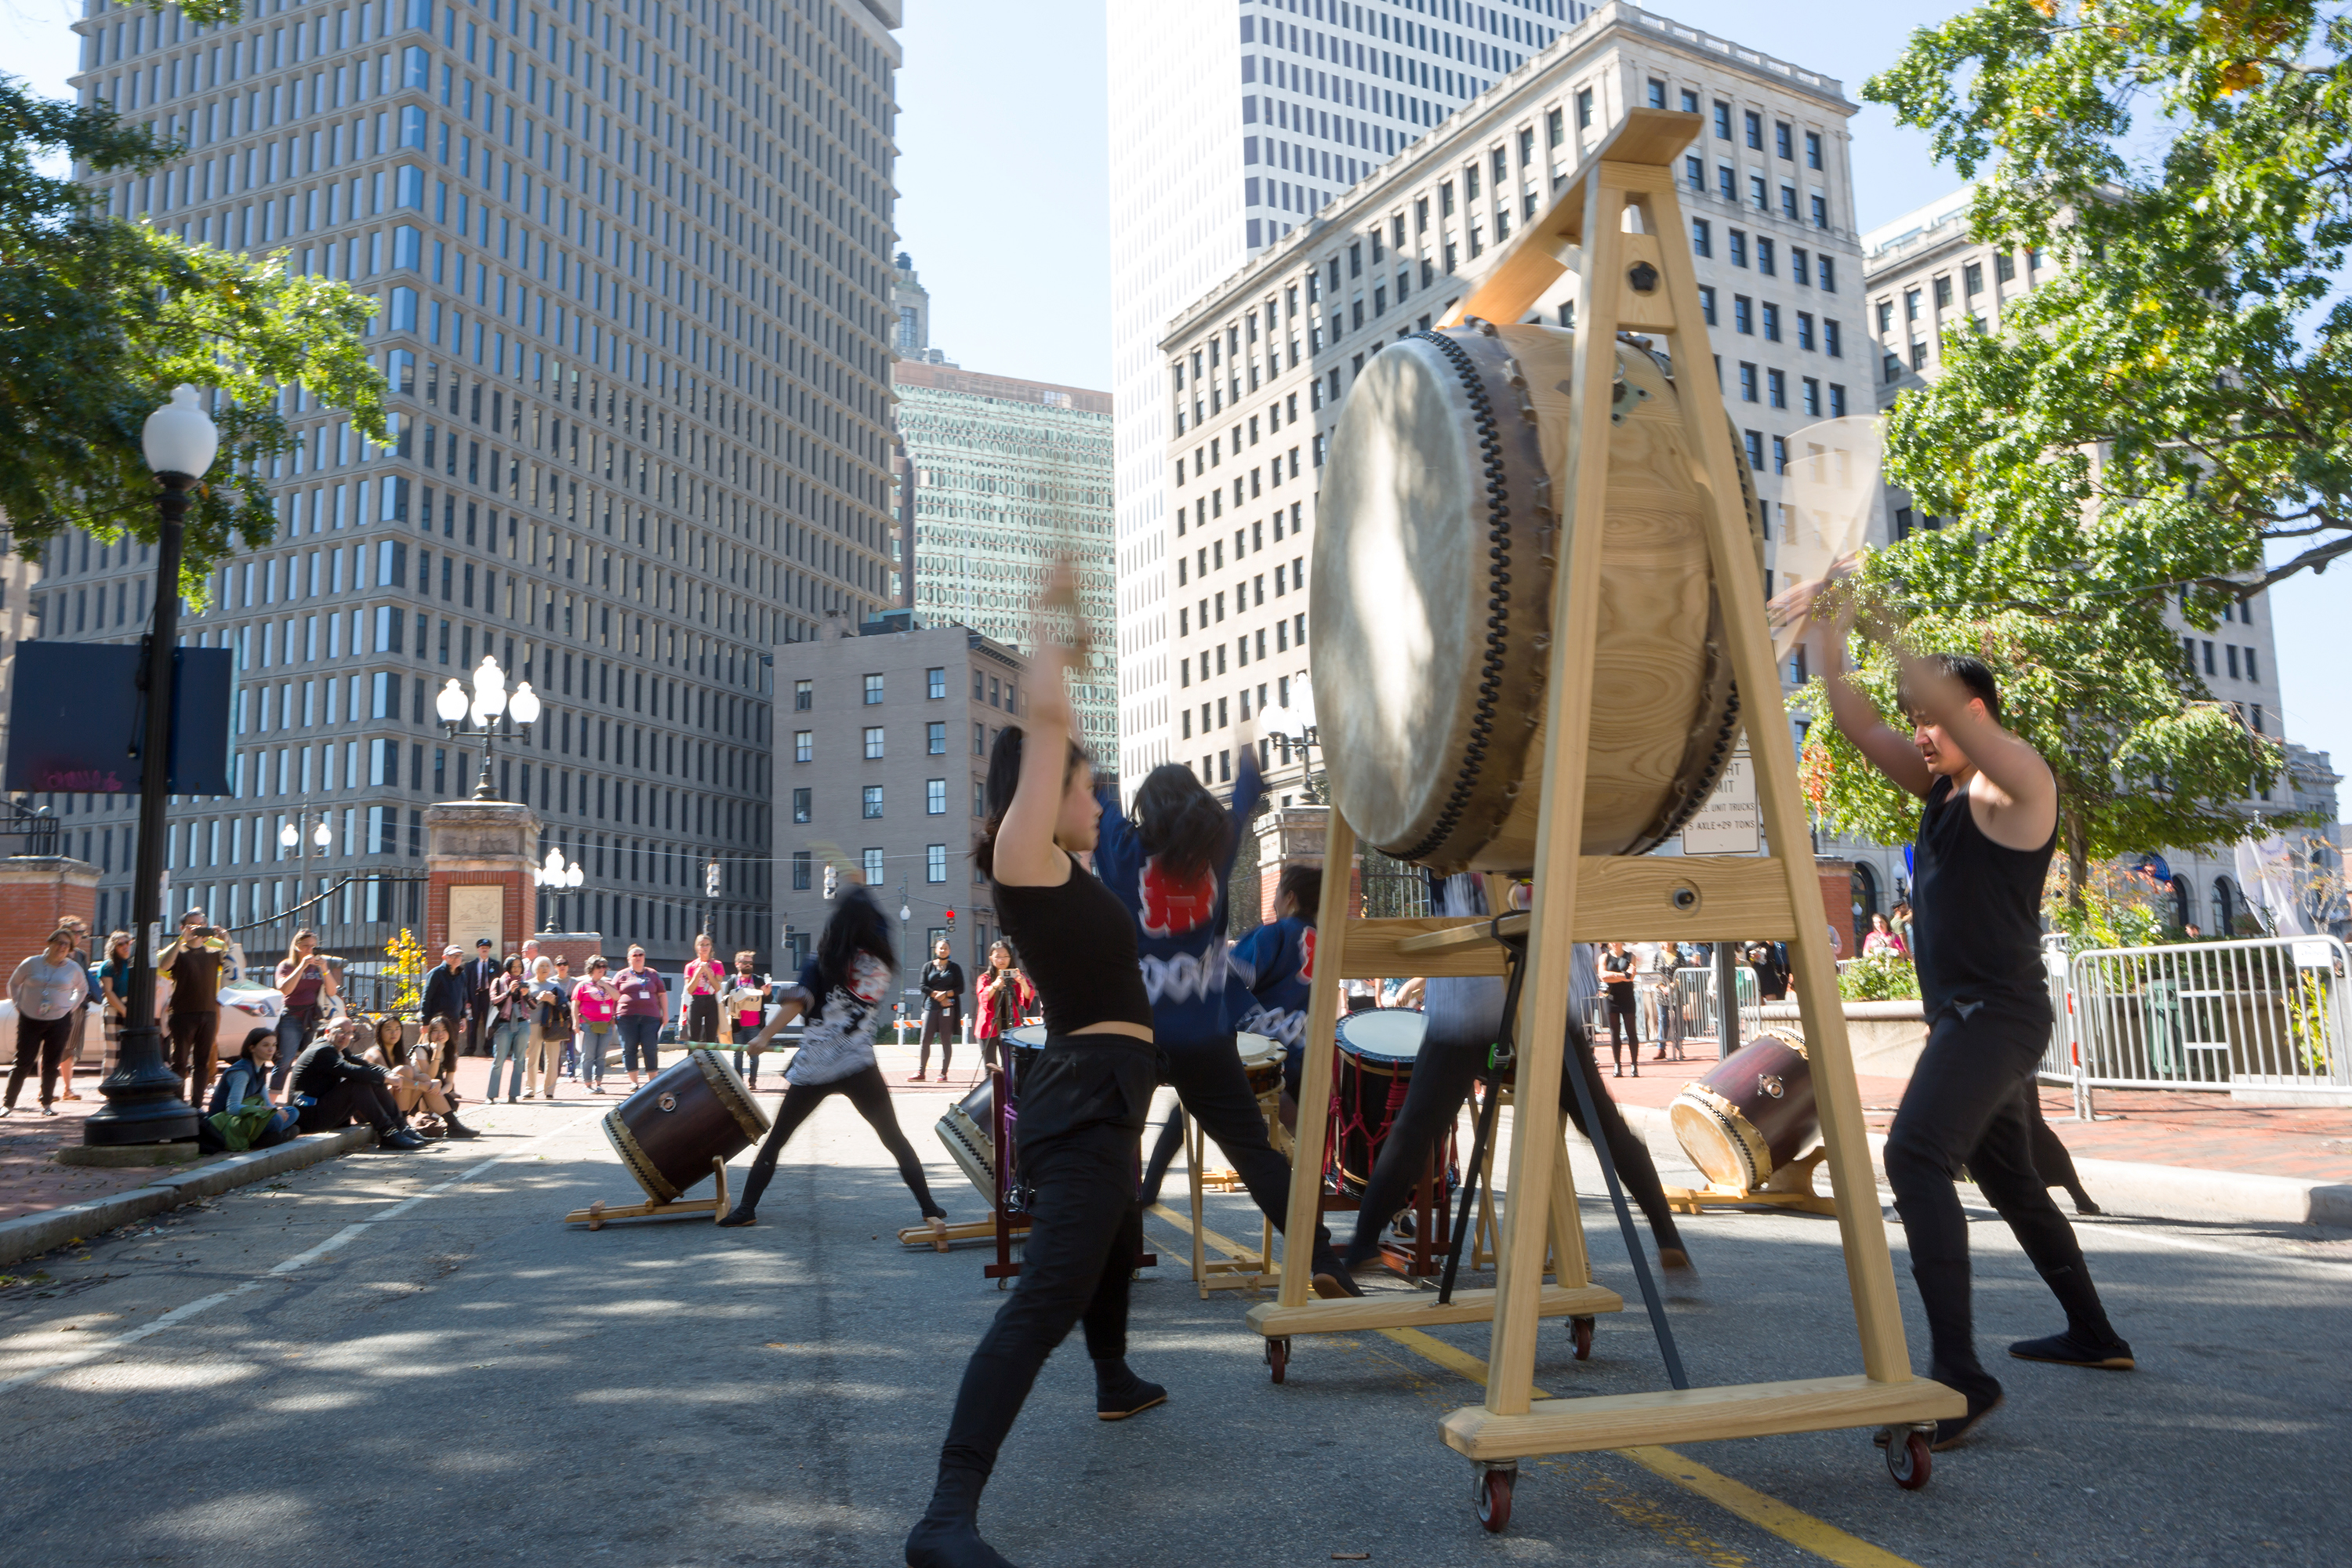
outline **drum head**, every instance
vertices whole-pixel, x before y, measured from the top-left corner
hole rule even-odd
[[[1005,1031],[1004,1037],[1015,1047],[1032,1050],[1042,1049],[1049,1036],[1043,1025],[1025,1025]]]
[[[1242,1031],[1236,1037],[1237,1050],[1245,1067],[1280,1060],[1284,1054],[1284,1046],[1277,1040],[1261,1034]]]
[[[1522,870],[1533,863],[1550,643],[1554,562],[1564,557],[1563,491],[1576,422],[1570,398],[1574,334],[1556,328],[1473,323],[1402,339],[1379,354],[1356,380],[1336,430],[1318,513],[1310,652],[1318,726],[1328,763],[1332,801],[1363,837],[1389,854],[1441,870]],[[1594,673],[1597,694],[1582,848],[1589,854],[1640,853],[1668,837],[1707,795],[1739,728],[1716,604],[1693,447],[1674,387],[1648,353],[1618,344],[1609,466],[1611,503],[1601,527],[1604,584]]]
[[[1343,1016],[1337,1026],[1339,1049],[1371,1065],[1391,1068],[1415,1061],[1424,1042],[1427,1016],[1418,1009],[1369,1009]]]

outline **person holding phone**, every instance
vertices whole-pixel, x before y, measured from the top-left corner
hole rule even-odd
[[[191,909],[182,917],[177,936],[157,959],[157,969],[173,982],[165,1025],[171,1042],[171,1069],[183,1079],[189,1104],[203,1103],[215,1072],[220,1010],[218,997],[224,960],[229,945],[225,932],[207,923],[203,909]]]
[[[310,929],[295,931],[286,958],[276,966],[275,984],[284,1001],[277,1027],[278,1047],[271,1087],[273,1092],[282,1090],[294,1065],[316,1032],[327,1001],[338,996],[338,985],[331,961],[317,952],[317,937]]]

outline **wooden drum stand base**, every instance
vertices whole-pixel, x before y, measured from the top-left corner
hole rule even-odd
[[[1669,1205],[1675,1212],[1696,1215],[1706,1208],[1768,1208],[1833,1215],[1838,1213],[1834,1199],[1815,1192],[1813,1177],[1827,1152],[1819,1148],[1771,1172],[1761,1187],[1754,1189],[1715,1184],[1697,1189],[1667,1186],[1664,1191]]]
[[[584,1224],[592,1230],[601,1229],[607,1222],[624,1219],[671,1220],[709,1215],[714,1224],[729,1211],[730,1205],[725,1160],[714,1157],[712,1161],[716,1194],[710,1198],[609,1205],[601,1199],[566,1215],[566,1224]]]

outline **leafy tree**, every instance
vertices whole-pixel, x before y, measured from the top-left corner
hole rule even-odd
[[[237,547],[267,544],[276,531],[262,467],[296,446],[278,403],[282,388],[301,387],[314,404],[348,409],[363,438],[384,439],[383,378],[369,364],[362,336],[375,303],[346,284],[289,274],[283,252],[258,259],[180,240],[152,227],[102,216],[91,192],[41,167],[68,158],[96,174],[152,172],[183,151],[123,121],[107,104],[82,106],[40,99],[18,80],[0,76],[0,501],[26,555],[39,560],[48,541],[68,528],[85,529],[105,539],[156,537],[155,484],[141,455],[143,420],[182,382],[211,390],[221,454],[186,516],[183,594],[200,600],[210,566]],[[234,17],[234,1],[186,7],[200,21]]]
[[[1906,398],[1889,430],[1889,478],[1910,488],[1929,510],[1995,525],[2085,509],[2121,542],[2147,541],[2139,569],[2190,585],[2190,619],[2206,626],[2243,585],[2222,579],[2259,572],[2263,584],[2352,552],[2352,300],[2330,301],[2352,233],[2352,16],[2313,0],[1990,0],[1950,22],[1917,30],[1899,61],[1864,88],[1979,184],[1970,217],[1979,240],[2042,251],[2055,275],[2006,308],[2000,339],[1948,338],[1946,372],[1933,387]],[[2286,542],[2296,553],[2263,572],[2267,542]]]
[[[1998,334],[1954,329],[1944,339],[1938,379],[1901,397],[1887,424],[1888,478],[1955,526],[1914,535],[1868,560],[1853,589],[1866,607],[1901,622],[1915,647],[1975,650],[2001,675],[2009,724],[2042,752],[2058,777],[2067,907],[2082,916],[2095,859],[2160,846],[2203,847],[2239,838],[2252,826],[2244,800],[2279,776],[2283,749],[2209,693],[2164,615],[2176,603],[2189,624],[2209,628],[2250,584],[2325,565],[2352,546],[2344,493],[2352,478],[2352,305],[2323,310],[2352,230],[2352,129],[2342,63],[2352,26],[2295,0],[2194,5],[2154,0],[1994,0],[1915,36],[1900,61],[1864,87],[1979,184],[1970,216],[1979,240],[2041,252],[2038,286],[2004,303]],[[1915,832],[1917,810],[1822,723],[1808,743],[1806,776],[1819,809],[1837,826],[1890,842]],[[1860,679],[1891,711],[1894,670],[1884,655],[1864,656]],[[2128,155],[2135,108],[2149,110],[2161,143],[2145,163]],[[2263,549],[2271,540],[2308,542],[2293,562],[2263,574]]]

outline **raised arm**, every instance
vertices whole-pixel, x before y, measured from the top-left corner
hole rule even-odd
[[[1999,843],[2018,849],[2036,848],[2048,841],[2057,820],[2057,790],[2053,773],[2036,750],[1997,722],[1960,680],[1931,663],[1904,653],[1901,657],[1905,689],[1921,714],[1942,730],[1992,785],[2000,798],[1990,800],[1975,791],[1979,826]]]
[[[1839,731],[1893,783],[1916,796],[1925,798],[1932,784],[1934,776],[1912,739],[1886,723],[1876,709],[1853,684],[1846,654],[1846,640],[1851,624],[1851,614],[1813,621],[1812,638],[1832,718]]]
[[[1033,657],[1028,712],[1023,716],[1024,745],[1019,782],[994,840],[992,879],[1014,886],[1059,886],[1069,878],[1069,860],[1055,842],[1072,721],[1066,678],[1085,648],[1087,636],[1076,601],[1074,570],[1066,560],[1056,563],[1038,601],[1033,625]],[[1071,647],[1064,643],[1056,612],[1066,612],[1074,629]]]

